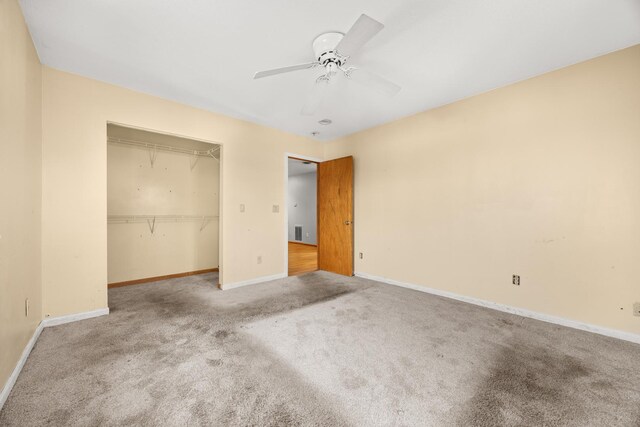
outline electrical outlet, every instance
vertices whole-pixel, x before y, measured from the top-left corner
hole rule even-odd
[[[262,262],[262,256],[258,256],[257,259],[257,264],[261,264]]]
[[[29,315],[29,300],[27,297],[25,300],[25,317],[28,317]]]
[[[633,306],[633,315],[639,317],[640,317],[640,302],[635,302]]]
[[[245,212],[245,206],[244,204],[240,204],[240,212],[243,213]]]
[[[518,286],[520,286],[520,276],[518,275],[513,275],[512,278],[512,284]]]
[[[363,259],[363,253],[361,252],[359,252],[359,258],[362,259]]]

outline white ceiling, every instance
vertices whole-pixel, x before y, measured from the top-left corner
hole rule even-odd
[[[640,43],[640,0],[263,0],[109,0],[21,0],[20,2],[42,62],[48,66],[309,137],[311,131],[319,131],[318,139],[328,140],[458,100],[616,50]],[[362,12],[385,24],[385,28],[352,59],[349,64],[365,67],[403,86],[396,98],[388,99],[341,77],[332,83],[327,99],[314,117],[301,116],[300,109],[320,69],[312,69],[256,80],[251,79],[256,71],[314,60],[310,43],[318,35],[328,30],[346,32]],[[323,117],[334,120],[328,127],[316,123]]]
[[[317,169],[317,164],[312,162],[308,162],[308,164],[300,160],[288,158],[288,176],[295,176],[310,173],[315,173]]]

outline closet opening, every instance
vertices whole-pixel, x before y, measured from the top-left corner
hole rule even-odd
[[[214,286],[219,285],[220,203],[220,173],[221,145],[108,123],[107,128],[107,206],[108,288],[118,287],[181,277],[198,275],[194,280],[209,282]]]

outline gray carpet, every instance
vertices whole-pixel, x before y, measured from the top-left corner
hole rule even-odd
[[[17,426],[42,425],[343,425],[498,426],[503,425],[640,426],[640,346],[629,343],[361,279],[318,272],[228,291],[217,291],[215,273],[109,290],[110,316],[44,329],[0,415],[0,425]]]

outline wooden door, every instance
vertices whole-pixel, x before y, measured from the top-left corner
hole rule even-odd
[[[318,213],[318,269],[349,276],[353,276],[353,156],[342,158],[324,162],[318,164],[318,185],[317,191]]]

